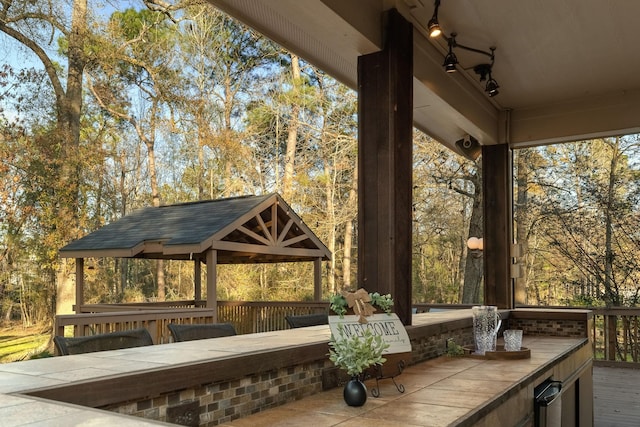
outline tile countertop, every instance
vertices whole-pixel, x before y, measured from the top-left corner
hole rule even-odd
[[[311,425],[320,427],[338,425],[342,427],[373,425],[377,427],[416,426],[445,426],[454,425],[495,400],[502,399],[511,389],[518,390],[523,381],[548,368],[552,363],[588,343],[586,338],[532,337],[525,336],[522,345],[531,349],[531,358],[516,360],[489,360],[464,357],[443,357],[407,367],[395,380],[406,388],[404,393],[399,393],[389,379],[380,381],[380,398],[369,397],[364,406],[357,408],[347,406],[343,400],[340,387],[313,395],[300,400],[222,425],[232,427],[288,426]],[[375,386],[375,381],[369,380],[365,383],[369,389]]]

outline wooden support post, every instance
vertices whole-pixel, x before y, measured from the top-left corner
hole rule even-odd
[[[217,250],[209,249],[206,253],[207,277],[207,294],[206,307],[214,309],[214,323],[217,322]]]
[[[316,258],[314,261],[314,301],[322,301],[322,258]]]
[[[394,310],[405,325],[411,325],[412,283],[412,168],[413,94],[413,27],[393,8],[387,13],[386,44],[383,51],[358,57],[358,118],[359,122],[358,193],[358,286],[366,288],[369,292],[391,293],[395,302]]]
[[[484,208],[484,247],[483,251],[484,261],[484,301],[486,305],[494,305],[504,309],[514,308],[514,298],[513,281],[511,277],[511,246],[513,242],[512,186],[512,164],[511,149],[505,144],[482,147],[482,173]]]
[[[74,309],[77,314],[81,313],[81,307],[84,303],[84,258],[76,258],[76,287],[75,304]]]
[[[610,361],[616,361],[617,343],[617,315],[613,314],[608,314],[604,316],[605,320],[605,360]]]
[[[202,300],[202,288],[201,265],[201,261],[199,257],[194,260],[194,301],[197,305],[197,302]]]

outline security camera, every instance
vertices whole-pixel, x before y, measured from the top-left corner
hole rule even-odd
[[[471,136],[467,134],[461,139],[456,141],[455,145],[457,146],[462,155],[471,160],[477,159],[481,153],[481,148],[478,140]]]
[[[478,143],[476,139],[471,136],[467,134],[468,135],[465,135],[462,141],[462,148],[469,149],[473,147],[474,145]]]

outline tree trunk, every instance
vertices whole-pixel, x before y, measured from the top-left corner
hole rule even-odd
[[[126,188],[126,164],[124,152],[119,156],[120,168],[121,168],[120,172],[119,191],[121,199],[120,215],[122,219],[127,213],[128,199]],[[120,267],[120,284],[119,295],[122,295],[124,291],[127,287],[127,283],[129,262],[128,258],[121,258]]]
[[[615,189],[617,176],[616,169],[618,164],[619,144],[619,140],[616,136],[615,143],[611,145],[611,154],[609,175],[606,204],[604,207],[605,221],[605,255],[604,260],[605,264],[604,269],[605,302],[609,305],[617,306],[621,305],[620,296],[613,284],[612,274],[613,270],[613,257],[614,255],[612,247],[613,226],[612,221],[612,211],[615,210]]]
[[[481,251],[475,250],[467,250],[467,254],[464,278],[464,284],[462,298],[462,303],[467,304],[480,303],[482,298],[481,293],[481,288],[483,276],[483,261]],[[479,237],[483,236],[483,205],[482,184],[481,179],[482,171],[479,163],[473,178],[474,192],[468,237]]]
[[[152,205],[158,208],[161,204],[158,185],[157,172],[155,156],[155,121],[157,105],[157,101],[154,100],[153,108],[151,108],[150,121],[150,126],[149,135],[145,135],[143,131],[137,126],[139,136],[144,142],[147,149],[148,162],[149,166],[150,181],[152,200]],[[166,296],[165,289],[164,263],[162,259],[156,261],[157,295],[158,301],[164,301]]]
[[[331,171],[328,163],[325,159],[324,163],[325,185],[325,195],[327,207],[327,213],[326,211],[328,226],[328,248],[331,253],[334,254],[336,249],[337,227],[334,202],[333,201],[335,188],[333,186],[334,181],[330,179]],[[332,256],[329,262],[329,271],[327,276],[328,284],[328,288],[333,291],[335,289],[336,257]]]
[[[353,241],[354,219],[355,218],[351,217],[345,222],[343,261],[343,289],[352,289],[351,280],[351,271],[352,249]],[[357,187],[358,175],[357,162],[356,162],[352,179],[352,185],[349,191],[348,204],[349,207],[354,209],[347,209],[346,212],[351,212],[357,208]],[[331,293],[336,293],[338,289],[333,289]]]
[[[285,162],[283,182],[283,198],[288,201],[292,194],[294,167],[298,134],[299,122],[298,118],[300,111],[299,99],[300,73],[299,58],[295,55],[291,54],[292,88],[293,94],[291,104],[291,114],[289,123],[286,150],[285,153]]]

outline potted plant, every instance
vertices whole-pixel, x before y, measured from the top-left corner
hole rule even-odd
[[[378,335],[374,335],[370,329],[365,329],[363,333],[359,335],[346,336],[342,325],[338,325],[339,337],[332,336],[330,342],[329,358],[336,366],[346,371],[351,378],[345,386],[343,394],[346,403],[350,406],[361,406],[366,402],[367,396],[367,392],[366,387],[363,382],[363,372],[368,368],[375,365],[381,365],[387,360],[382,355],[384,350],[389,347],[389,344],[383,341],[382,337]]]

